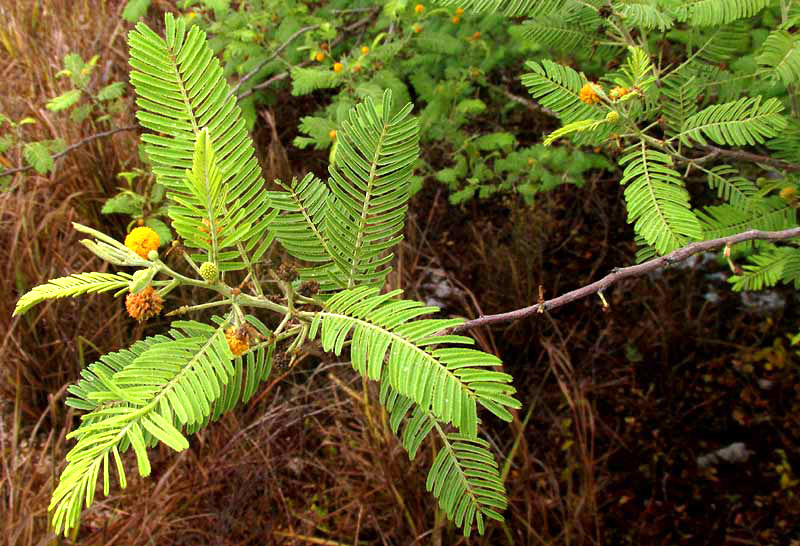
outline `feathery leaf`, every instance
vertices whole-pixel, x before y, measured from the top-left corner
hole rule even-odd
[[[89,293],[98,293],[125,288],[131,283],[131,275],[125,274],[116,274],[92,272],[88,272],[52,279],[45,283],[35,287],[20,297],[14,309],[13,316],[24,314],[33,306],[45,300],[77,296]]]

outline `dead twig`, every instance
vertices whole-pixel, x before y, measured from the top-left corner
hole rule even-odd
[[[330,45],[332,48],[342,41],[348,34],[361,27],[371,22],[380,13],[381,7],[376,8],[371,8],[370,14],[349,25],[342,28],[342,32]],[[237,100],[241,100],[259,91],[268,87],[274,83],[280,81],[287,79],[290,75],[290,70],[288,70],[274,75],[262,82],[257,84],[248,90],[236,95]],[[295,66],[302,67],[311,64],[311,61],[304,61]],[[239,87],[238,83],[233,95],[235,94]],[[280,54],[280,51],[275,52]]]
[[[468,321],[447,331],[448,333],[461,332],[483,326],[519,320],[540,312],[540,309],[548,311],[600,292],[623,279],[641,276],[684,260],[695,254],[742,242],[754,240],[777,241],[800,237],[800,227],[779,231],[769,231],[751,230],[730,236],[706,241],[692,243],[668,254],[637,265],[615,269],[600,280],[547,301],[505,313],[483,316]]]
[[[774,158],[741,150],[729,150],[710,145],[706,147],[711,153],[701,159],[705,160],[720,156],[726,157],[742,161],[751,162],[769,165],[781,169],[793,172],[800,172],[800,164],[793,163],[779,159]]]
[[[273,60],[297,38],[307,32],[317,29],[320,25],[317,24],[304,27],[295,32],[270,55],[259,63],[259,64],[238,81],[229,94],[229,96],[236,96],[242,85],[252,78],[270,62]]]
[[[139,129],[138,125],[120,127],[88,136],[73,144],[67,147],[62,151],[52,156],[53,162],[67,155],[76,149],[81,147],[86,144],[95,140],[111,136],[118,133],[135,130]],[[10,169],[0,172],[0,178],[6,176],[15,174],[33,169],[33,165],[28,165]]]

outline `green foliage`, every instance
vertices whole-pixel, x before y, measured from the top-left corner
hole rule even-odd
[[[82,425],[67,436],[78,440],[68,455],[68,463],[52,496],[50,508],[53,512],[52,524],[56,532],[67,531],[77,524],[82,504],[92,505],[96,482],[102,469],[104,494],[109,492],[109,459],[113,456],[120,484],[124,488],[126,480],[120,453],[130,446],[135,453],[139,474],[145,476],[150,474],[150,464],[146,449],[155,439],[178,451],[186,450],[188,443],[179,427],[203,422],[211,413],[210,404],[220,396],[222,385],[227,384],[233,374],[232,355],[221,329],[190,321],[178,321],[168,335],[135,346],[139,351],[132,350],[116,356],[124,360],[123,366],[111,375],[107,375],[108,367],[98,366],[91,368],[91,373],[96,380],[89,391],[85,382],[83,393],[98,404],[91,412],[84,415]]]
[[[779,100],[774,98],[761,102],[761,96],[750,99],[745,98],[722,104],[712,105],[688,118],[679,137],[687,144],[694,140],[702,145],[707,144],[706,137],[720,145],[740,146],[759,144],[779,134],[786,125],[786,119],[779,113],[784,109]]]
[[[760,290],[765,287],[774,285],[785,277],[784,273],[787,268],[800,261],[800,249],[789,247],[778,247],[772,246],[750,257],[747,264],[743,266],[743,271],[730,279],[734,290]],[[800,288],[800,278],[795,277],[796,288]]]
[[[602,113],[601,109],[585,103],[580,98],[580,91],[587,80],[571,68],[545,59],[540,62],[530,62],[525,65],[531,72],[523,75],[521,79],[531,95],[540,102],[542,106],[555,112],[563,123],[568,124],[579,121],[600,117]],[[598,139],[603,138],[597,134]]]
[[[169,210],[173,225],[189,246],[206,251],[222,272],[248,268],[263,255],[273,239],[266,232],[270,220],[268,200],[261,198],[263,182],[239,108],[224,78],[219,63],[205,42],[205,34],[196,26],[187,31],[184,19],[175,19],[169,13],[166,18],[167,41],[140,23],[129,37],[131,48],[131,80],[139,97],[137,117],[143,126],[159,134],[145,134],[142,139],[159,183],[166,187],[174,204]],[[195,153],[195,139],[205,129],[211,142],[218,143],[214,154],[215,162],[201,167],[219,177],[213,184],[225,190],[198,195],[197,190],[208,182],[208,177],[200,171],[194,173],[195,183],[188,186],[184,183],[186,169],[192,166]],[[198,200],[204,201],[205,210],[198,214]]]
[[[637,233],[660,253],[666,253],[692,241],[701,239],[702,234],[699,221],[689,208],[689,195],[685,188],[678,172],[671,168],[671,158],[666,154],[647,148],[644,144],[634,145],[632,150],[620,159],[620,164],[626,166],[620,184],[629,184],[625,191],[625,198],[628,206],[629,222],[633,222]]]
[[[30,142],[23,145],[23,155],[26,161],[40,174],[45,174],[52,171],[55,165],[52,155],[53,150],[58,150],[63,148],[63,144],[59,142],[47,141],[40,141],[36,142]]]
[[[70,108],[78,102],[81,97],[81,89],[72,89],[50,100],[46,105],[49,110],[56,112]]]
[[[516,192],[529,204],[533,204],[538,193],[549,191],[563,184],[573,184],[579,187],[583,186],[586,172],[596,169],[610,169],[614,166],[601,155],[559,147],[547,147],[541,144],[525,148],[518,148],[515,142],[495,137],[490,133],[481,138],[466,142],[461,152],[453,157],[454,164],[435,172],[436,179],[450,189],[450,203],[459,204],[475,197],[486,199],[499,194]],[[492,149],[488,144],[498,145]]]
[[[171,230],[164,220],[168,219],[168,209],[166,199],[166,190],[164,186],[154,181],[154,176],[138,168],[131,171],[118,173],[118,178],[124,179],[126,186],[121,186],[121,191],[107,200],[100,211],[104,214],[121,214],[132,218],[128,225],[128,231],[135,225],[146,225],[158,233],[162,245],[166,244],[173,240],[173,235]]]
[[[771,0],[692,0],[684,2],[674,3],[676,7],[676,20],[681,21],[688,21],[692,24],[700,26],[713,26],[726,24],[739,19],[753,16],[768,5]]]
[[[390,426],[396,435],[402,422],[406,418],[409,410],[413,408],[413,412],[406,422],[402,435],[402,441],[410,459],[414,459],[423,441],[433,432],[442,440],[442,447],[429,471],[426,488],[438,498],[442,509],[469,537],[473,523],[477,526],[479,533],[483,534],[485,526],[484,517],[503,521],[500,513],[506,508],[505,489],[500,476],[498,466],[489,449],[489,444],[482,439],[456,434],[446,434],[437,423],[433,414],[414,405],[411,399],[400,394],[390,386],[388,380],[384,379],[381,384],[380,400],[390,414]]]
[[[767,37],[757,58],[759,64],[774,70],[774,74],[786,85],[796,82],[800,77],[800,44],[795,36],[784,30],[775,30]]]
[[[128,0],[123,11],[122,16],[125,20],[132,23],[136,22],[147,13],[148,7],[149,9],[152,0]]]
[[[88,61],[84,61],[81,56],[75,53],[70,53],[64,57],[64,68],[57,73],[57,77],[68,79],[72,87],[63,93],[51,99],[45,106],[53,112],[71,111],[70,117],[73,122],[80,123],[88,119],[94,114],[94,121],[105,122],[109,120],[111,115],[123,106],[119,99],[124,95],[125,86],[124,82],[112,82],[98,89],[93,75],[100,57],[95,55]]]
[[[70,88],[47,101],[45,108],[56,113],[68,113],[71,121],[78,124],[88,120],[93,124],[105,124],[110,121],[111,115],[121,109],[125,85],[121,82],[112,82],[97,90],[97,81],[92,77],[100,57],[96,56],[85,62],[79,54],[69,53],[64,57],[63,68],[55,76],[60,79],[65,79],[70,83]],[[0,134],[0,155],[16,149],[26,165],[21,165],[16,170],[26,170],[31,168],[39,174],[47,174],[55,169],[56,156],[65,150],[66,146],[60,139],[50,140],[32,140],[24,133],[24,126],[38,123],[35,119],[27,116],[15,121],[0,113],[0,128],[6,134]],[[0,180],[0,187],[4,186],[5,180]]]
[[[439,0],[442,5],[458,6],[469,12],[486,13],[502,13],[509,16],[518,16],[538,14],[546,15],[559,9],[565,4],[565,0]]]
[[[437,311],[418,302],[392,299],[401,291],[379,294],[378,289],[363,286],[357,289],[341,291],[326,302],[325,309],[317,314],[311,328],[311,337],[320,328],[323,348],[340,355],[345,340],[352,329],[351,359],[354,367],[359,373],[375,380],[381,379],[385,357],[388,381],[397,392],[414,400],[422,410],[431,411],[438,420],[452,424],[469,437],[477,435],[477,404],[481,405],[502,419],[510,421],[512,417],[507,408],[520,408],[519,403],[511,396],[514,392],[509,375],[488,369],[501,363],[496,357],[472,349],[448,347],[452,344],[472,344],[472,340],[463,336],[441,336],[436,333],[461,323],[460,319],[441,319],[411,320]]]
[[[48,299],[116,289],[118,295],[128,291],[126,307],[137,320],[158,313],[171,291],[182,284],[212,292],[208,301],[174,310],[177,315],[220,305],[228,310],[209,324],[174,320],[167,335],[157,335],[105,356],[83,371],[81,380],[70,389],[68,405],[86,411],[79,427],[67,436],[76,441],[50,503],[54,530],[67,534],[78,525],[82,506],[91,506],[101,473],[104,495],[110,493],[110,466],[116,467],[119,484],[125,488],[124,453],[132,450],[141,476],[151,473],[147,449],[161,442],[177,452],[188,448],[187,436],[210,423],[241,400],[248,400],[269,373],[277,343],[290,339],[285,355],[293,360],[304,342],[319,335],[324,348],[340,356],[347,343],[355,370],[406,398],[405,411],[417,406],[407,425],[412,455],[432,428],[437,430],[441,446],[427,484],[445,512],[469,535],[473,524],[483,534],[487,518],[499,520],[506,503],[503,484],[487,442],[478,438],[479,406],[509,422],[512,410],[520,407],[509,375],[495,369],[503,364],[496,357],[468,347],[473,339],[442,332],[463,320],[421,318],[438,310],[398,297],[401,291],[379,293],[391,266],[392,249],[402,238],[413,165],[419,158],[419,127],[410,103],[396,109],[389,89],[378,102],[369,95],[348,112],[337,131],[337,150],[327,185],[312,175],[288,184],[276,181],[281,190],[266,192],[241,113],[201,30],[166,15],[166,41],[141,23],[130,33],[132,80],[138,96],[138,119],[154,133],[142,135],[155,174],[169,204],[167,219],[187,247],[198,249],[203,262],[199,268],[189,255],[190,272],[178,273],[153,252],[145,258],[104,233],[75,223],[75,229],[90,236],[80,243],[113,265],[138,268],[132,275],[85,273],[51,281],[21,296],[15,312],[19,314]],[[288,273],[267,272],[270,283],[256,263],[277,239],[291,255],[312,265],[301,269],[301,279],[318,279],[324,294],[311,298],[298,293]],[[122,192],[106,204],[105,212],[139,215],[164,196],[146,196],[131,189]],[[512,136],[497,134],[476,140],[477,149],[488,151],[515,144]],[[274,328],[242,309],[267,310],[280,315]],[[459,433],[444,433],[444,423],[457,428]],[[131,184],[141,173],[123,173]],[[217,276],[226,269],[231,277]],[[265,295],[271,288],[282,293]]]
[[[744,177],[734,168],[728,165],[721,165],[713,168],[708,171],[707,180],[709,187],[717,190],[717,196],[732,205],[741,210],[750,208],[750,204],[752,200],[757,200],[759,189],[755,183],[749,179]]]
[[[46,300],[68,297],[74,297],[88,293],[97,293],[127,288],[131,279],[130,275],[91,272],[87,273],[74,274],[69,276],[53,279],[44,284],[38,286],[25,294],[18,300],[14,310],[14,315],[26,313],[33,306]]]
[[[112,265],[137,268],[134,274],[83,273],[42,284],[21,297],[14,314],[21,314],[44,300],[114,290],[155,313],[173,289],[185,285],[210,294],[208,300],[174,310],[169,316],[222,306],[226,311],[208,324],[176,320],[167,334],[150,337],[89,365],[66,403],[87,412],[69,438],[77,440],[52,499],[53,527],[64,534],[78,525],[81,508],[90,505],[102,470],[104,494],[109,494],[111,458],[124,488],[123,454],[131,450],[141,476],[151,471],[146,449],[162,442],[177,452],[188,447],[187,437],[252,395],[269,374],[277,346],[291,363],[306,341],[319,337],[324,349],[349,358],[362,377],[379,382],[392,427],[413,459],[426,442],[438,449],[426,483],[442,510],[467,534],[501,518],[507,503],[502,479],[488,443],[479,438],[481,408],[508,422],[520,404],[499,359],[473,348],[473,339],[448,332],[463,320],[430,318],[438,309],[400,297],[401,290],[381,293],[404,229],[409,198],[426,177],[446,185],[453,203],[515,191],[531,204],[536,194],[566,183],[580,186],[589,171],[616,169],[641,256],[668,253],[688,243],[749,230],[797,227],[797,180],[778,158],[794,162],[800,151],[800,124],[794,92],[798,72],[793,13],[763,0],[626,1],[530,0],[443,0],[444,8],[416,11],[410,2],[395,2],[353,11],[351,2],[189,0],[178,5],[188,13],[166,16],[164,39],[141,22],[129,35],[131,72],[140,123],[150,132],[141,137],[154,177],[137,171],[121,174],[128,186],[106,203],[103,213],[129,215],[134,223],[152,226],[166,242],[174,230],[188,249],[186,271],[178,272],[153,253],[144,258],[103,232],[75,224],[89,250]],[[304,114],[294,146],[331,150],[327,181],[309,175],[267,187],[247,131],[260,109],[277,108],[284,84],[296,96],[313,94],[319,109]],[[755,290],[786,281],[800,288],[800,249],[791,243],[746,245],[742,270],[730,279],[735,290]],[[73,86],[49,102],[50,109],[95,122],[95,101],[113,103],[123,96],[123,85],[109,81],[96,90],[93,71],[98,61],[70,54],[61,73]],[[5,137],[2,147],[19,150],[40,172],[51,170],[55,145]],[[528,59],[521,81],[536,104],[518,95],[506,78]],[[286,264],[274,271],[265,258],[284,252],[301,262],[297,269]],[[150,2],[129,1],[123,15],[131,21],[142,17]],[[550,115],[562,125],[544,135]],[[780,21],[779,29],[767,27],[767,16]],[[410,96],[415,96],[419,114],[413,117]],[[277,314],[263,321],[250,312]],[[526,18],[514,26],[504,16]]]
[[[534,99],[558,117],[563,125],[544,138],[545,145],[567,136],[576,144],[607,144],[614,141],[626,151],[616,159],[622,171],[629,222],[633,223],[638,243],[645,245],[638,258],[668,253],[692,241],[731,235],[748,229],[784,229],[797,226],[796,202],[769,194],[775,189],[754,183],[758,168],[745,159],[756,155],[721,152],[713,146],[736,147],[769,146],[779,158],[793,163],[800,152],[800,132],[796,100],[791,96],[798,72],[795,38],[789,31],[797,20],[789,9],[776,10],[768,0],[698,0],[690,2],[614,2],[608,5],[567,0],[545,14],[534,13],[520,25],[521,36],[543,47],[575,56],[571,67],[544,58],[527,63],[530,72],[520,78]],[[760,268],[785,249],[790,255],[795,250],[782,245],[756,244],[748,280],[732,280],[734,289],[755,289],[794,277],[777,275],[775,267]],[[761,14],[781,20],[780,28],[759,28]],[[721,155],[745,158],[743,167],[718,160]],[[704,195],[694,183],[698,176],[706,179],[711,195]],[[789,174],[776,165],[771,176],[779,180]],[[708,202],[709,198],[720,200],[696,210],[692,202]],[[502,8],[484,3],[483,7],[490,11]],[[621,66],[610,72],[608,66]]]
[[[309,175],[299,184],[293,183],[288,192],[270,192],[282,213],[274,222],[272,228],[286,248],[295,257],[318,264],[315,268],[301,270],[301,277],[318,281],[325,291],[353,287],[359,284],[383,285],[393,254],[384,252],[395,245],[402,236],[412,165],[419,153],[417,121],[409,116],[411,104],[395,112],[388,90],[381,104],[377,105],[369,97],[353,111],[337,135],[337,160],[329,168],[330,178],[327,186]],[[313,233],[313,239],[308,239],[308,233]]]
[[[429,9],[417,15],[411,2],[390,3],[372,20],[362,11],[352,11],[352,4],[341,0],[318,6],[299,1],[282,2],[264,0],[243,2],[238,8],[227,11],[224,18],[206,11],[203,18],[197,17],[190,19],[216,35],[212,43],[226,58],[225,73],[242,78],[239,94],[271,108],[278,99],[279,82],[288,81],[293,95],[306,95],[322,90],[329,90],[330,104],[303,117],[294,145],[300,148],[331,149],[332,163],[337,164],[338,142],[330,136],[330,131],[347,120],[347,114],[356,102],[369,97],[380,102],[384,89],[390,89],[398,104],[405,104],[413,92],[419,109],[420,142],[433,142],[456,151],[492,134],[475,128],[474,122],[487,112],[503,110],[505,101],[490,77],[491,73],[511,69],[523,61],[523,48],[510,39],[506,22],[499,16],[481,16],[470,6],[453,5],[453,9]],[[476,185],[475,195],[493,193],[492,186],[516,187],[520,172],[509,173],[505,179],[484,183],[482,170],[470,170],[455,186]],[[502,4],[511,12],[557,8],[563,2],[537,0],[526,7],[515,1]],[[417,192],[425,177],[434,177],[436,170],[423,162],[420,171],[411,186],[411,193]],[[516,140],[502,153],[513,153],[522,147]],[[273,57],[277,50],[293,67],[287,71],[285,62]],[[465,9],[457,25],[452,18],[458,14],[456,7]],[[325,54],[320,62],[317,54]]]

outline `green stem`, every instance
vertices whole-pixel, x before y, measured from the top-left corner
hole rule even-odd
[[[187,277],[173,270],[158,258],[154,263],[158,267],[158,271],[166,274],[183,284],[211,289],[225,296],[231,296],[231,288],[224,283],[210,284],[204,280],[200,280]]]
[[[191,306],[187,305],[182,306],[166,314],[166,316],[171,316],[183,314],[190,312],[224,305],[229,305],[233,303],[232,298],[228,298],[223,300],[205,303]]]
[[[244,294],[240,294],[238,297],[238,304],[245,307],[255,307],[268,309],[283,314],[289,314],[290,311],[289,307],[274,302],[264,297],[253,296]]]

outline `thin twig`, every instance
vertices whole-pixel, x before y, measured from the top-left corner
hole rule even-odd
[[[692,243],[664,256],[656,258],[640,264],[622,268],[617,268],[603,278],[588,285],[566,293],[555,298],[523,308],[501,314],[482,316],[464,323],[447,331],[451,332],[461,332],[479,327],[518,320],[547,310],[551,310],[600,292],[623,279],[641,276],[684,260],[695,254],[746,241],[755,240],[777,241],[800,237],[800,227],[779,231],[769,231],[751,230],[730,236],[706,241]]]
[[[52,160],[55,161],[65,156],[76,149],[88,143],[98,139],[108,137],[120,132],[130,131],[139,129],[138,125],[132,125],[130,126],[120,127],[91,135],[67,147],[62,151],[52,156]],[[0,178],[14,174],[27,171],[33,169],[33,165],[28,165],[10,169],[0,172]]]
[[[514,94],[507,88],[497,85],[490,85],[490,88],[500,93],[501,93],[509,99],[523,106],[529,110],[536,113],[543,113],[553,117],[557,117],[556,113],[549,109],[542,107],[536,102],[525,97]]]
[[[800,164],[793,163],[786,161],[770,157],[741,150],[729,150],[710,145],[706,147],[711,153],[707,156],[703,156],[703,160],[712,158],[715,156],[722,156],[744,161],[765,164],[781,169],[794,172],[800,172]]]
[[[370,9],[370,14],[349,25],[342,28],[342,31],[330,45],[331,49],[343,41],[347,33],[351,32],[366,24],[370,23],[378,14],[382,9],[378,7]],[[274,83],[280,81],[287,79],[290,75],[290,71],[288,70],[274,75],[268,79],[237,95],[236,96],[239,101],[259,91],[268,87]],[[307,60],[295,65],[297,67],[303,67],[308,65],[312,62]],[[237,87],[234,92],[238,91],[238,84]]]
[[[242,85],[252,78],[270,62],[273,60],[297,38],[307,32],[317,29],[320,25],[316,24],[303,27],[294,33],[269,56],[263,60],[253,69],[240,79],[233,88],[229,95],[230,96],[236,96]]]

